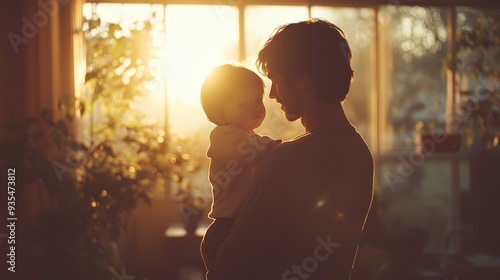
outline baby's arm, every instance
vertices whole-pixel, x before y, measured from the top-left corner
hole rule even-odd
[[[264,153],[250,164],[251,168],[252,175],[254,175],[257,169],[258,169],[259,163],[266,154],[275,147],[283,142],[281,139],[272,139],[271,137],[267,136],[257,136],[261,138],[261,142],[265,145]]]
[[[252,151],[255,153],[255,157],[249,164],[253,167],[257,166],[262,159],[275,147],[283,142],[281,139],[274,139],[268,136],[253,135],[250,137],[258,137],[261,146],[257,146],[255,145],[251,148],[255,149]]]
[[[250,144],[245,147],[241,147],[240,151],[246,153],[248,157],[250,166],[253,166],[259,163],[271,150],[283,141],[280,139],[276,140],[268,136],[261,136],[256,134],[249,137],[256,138],[252,139],[248,142]]]
[[[275,147],[283,142],[281,139],[274,139],[268,136],[257,136],[261,138],[261,143],[262,143],[266,146],[265,151],[266,151],[265,154],[266,154]]]
[[[258,136],[262,138],[261,142],[266,143],[266,145],[270,145],[268,147],[269,150],[273,148],[277,145],[282,143],[283,141],[280,139],[274,139],[268,136]]]
[[[249,135],[240,129],[232,127],[218,127],[213,130],[210,136],[211,146],[206,155],[214,160],[222,162],[237,161],[238,165],[242,167],[256,164],[273,148],[282,140],[275,140],[267,136],[253,135]]]

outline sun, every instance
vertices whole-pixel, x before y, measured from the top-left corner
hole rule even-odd
[[[153,46],[151,50],[157,59],[149,65],[157,74],[155,80],[145,86],[148,94],[133,107],[145,115],[148,121],[163,126],[168,126],[170,131],[181,131],[187,134],[200,129],[201,126],[208,123],[200,104],[200,92],[203,81],[208,73],[212,68],[225,63],[239,63],[240,55],[239,41],[240,37],[238,8],[226,5],[222,6],[212,5],[183,5],[171,4],[165,5],[101,3],[97,5],[87,3],[84,7],[83,14],[87,17],[91,16],[95,6],[97,14],[105,21],[123,24],[133,24],[135,20],[144,21],[151,19],[154,23]],[[155,18],[151,17],[154,12]]]
[[[164,69],[163,77],[166,81],[168,101],[173,103],[180,101],[189,104],[199,103],[199,92],[204,79],[212,67],[221,63],[221,60],[208,52],[211,50],[201,50],[192,46],[197,43],[192,40],[194,42],[186,42],[186,45],[191,45],[184,47],[180,46],[176,47],[172,47],[165,51],[165,55],[160,62],[160,69]]]
[[[166,37],[165,48],[160,67],[165,71],[168,98],[169,102],[181,101],[188,104],[199,104],[199,96],[202,83],[205,77],[212,68],[223,63],[234,62],[237,57],[238,49],[238,35],[237,24],[227,24],[226,21],[237,23],[236,19],[237,13],[235,9],[234,16],[226,13],[222,18],[213,7],[195,5],[169,5],[166,10]]]

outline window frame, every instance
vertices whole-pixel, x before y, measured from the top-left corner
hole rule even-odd
[[[385,97],[382,92],[388,77],[384,70],[388,59],[381,46],[384,31],[378,21],[380,7],[388,5],[420,6],[425,7],[439,7],[446,8],[448,12],[448,30],[447,43],[450,48],[454,41],[457,30],[456,19],[457,7],[480,8],[491,8],[500,9],[500,4],[489,0],[416,0],[410,1],[388,0],[342,0],[333,2],[326,0],[302,0],[298,1],[288,0],[273,0],[269,1],[259,0],[191,0],[186,1],[178,0],[91,0],[86,3],[112,3],[143,4],[161,4],[166,8],[170,5],[207,5],[220,6],[229,5],[238,7],[239,23],[239,57],[241,61],[245,61],[247,56],[245,46],[245,6],[274,6],[278,5],[295,6],[307,6],[309,18],[313,7],[354,8],[368,8],[373,9],[374,43],[370,52],[374,60],[372,72],[374,90],[370,101],[371,118],[369,122],[371,127],[370,132],[371,146],[376,168],[375,173],[375,179],[376,185],[380,184],[383,176],[380,166],[400,162],[401,157],[411,156],[415,149],[411,148],[407,150],[392,150],[381,146],[381,138],[383,134],[386,103]],[[456,228],[460,225],[458,212],[460,197],[460,188],[459,163],[468,159],[462,154],[457,155],[433,155],[429,157],[430,161],[447,161],[450,165],[450,173],[451,181],[448,225],[450,229]],[[445,112],[448,119],[454,115],[457,102],[455,86],[456,73],[452,70],[448,70],[446,79],[448,84],[447,88]],[[458,248],[458,244],[453,244],[452,250]]]

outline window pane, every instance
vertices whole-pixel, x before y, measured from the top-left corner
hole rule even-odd
[[[444,64],[447,53],[447,10],[442,8],[422,7],[405,7],[387,6],[380,10],[379,24],[381,37],[380,53],[382,68],[380,72],[382,91],[383,95],[381,111],[382,115],[381,146],[385,149],[406,149],[415,147],[415,127],[418,122],[422,122],[425,128],[433,129],[445,127],[445,102],[447,85]]]
[[[425,233],[428,238],[425,248],[430,251],[439,251],[443,248],[446,235],[450,225],[451,193],[453,176],[460,176],[452,173],[452,167],[453,161],[459,161],[455,158],[426,158],[424,164],[412,164],[414,160],[410,154],[410,158],[401,156],[396,158],[384,158],[380,170],[381,174],[380,183],[382,187],[380,193],[384,206],[383,213],[384,221],[389,228],[394,230],[393,234],[401,234],[405,231],[409,234],[419,232]]]
[[[128,31],[132,29],[139,29],[143,28],[144,23],[149,22],[152,24],[152,36],[153,40],[152,45],[153,49],[147,50],[154,55],[159,55],[165,43],[164,30],[164,9],[163,5],[138,4],[118,4],[102,3],[98,4],[90,3],[83,4],[82,13],[84,18],[88,19],[92,18],[94,12],[100,18],[101,24],[108,23],[118,24],[122,27],[122,31],[126,37]],[[163,83],[150,82],[146,86],[147,93],[136,99],[134,103],[130,104],[131,108],[144,116],[144,121],[150,124],[155,125],[161,128],[165,123],[165,89]],[[102,105],[107,105],[96,102],[92,108],[96,124],[102,118],[103,110]],[[91,100],[92,91],[88,88],[82,92],[81,97],[87,100]],[[87,128],[85,123],[89,122],[89,117],[87,114],[83,119],[82,128]],[[155,65],[149,65],[151,68]]]
[[[220,64],[238,60],[238,38],[238,10],[233,7],[227,7],[192,5],[166,5],[166,46],[165,59],[161,66],[166,76],[167,86],[169,129],[180,134],[193,134],[197,131],[207,135],[212,126],[208,122],[200,104],[200,91],[203,80],[210,69]]]
[[[102,3],[96,4],[91,3],[87,3],[83,5],[82,13],[84,17],[89,18],[92,14],[92,8],[95,4],[95,9],[96,14],[100,17],[102,21],[113,23],[120,23],[126,25],[132,24],[136,21],[145,21],[150,19],[153,12],[158,14],[163,18],[163,5],[139,4],[124,4]]]
[[[245,8],[245,32],[246,66],[253,70],[256,70],[255,63],[258,53],[263,46],[265,42],[272,34],[275,29],[284,24],[306,20],[308,17],[308,12],[307,7],[301,6],[296,7],[286,6],[249,6]],[[266,97],[264,100],[267,112],[266,117],[262,125],[257,130],[258,133],[265,134],[275,138],[287,140],[291,139],[303,133],[304,129],[298,121],[291,123],[286,120],[278,104],[274,101]],[[268,90],[271,84],[269,80],[265,79]]]
[[[457,54],[458,88],[459,98],[458,123],[464,125],[460,128],[463,133],[465,147],[474,150],[488,148],[498,144],[499,139],[494,137],[500,133],[500,45],[498,38],[500,31],[500,10],[494,9],[485,10],[468,8],[458,8],[457,13],[457,39],[458,50]]]
[[[249,6],[245,8],[245,33],[247,60],[249,60],[253,63],[256,59],[259,51],[262,47],[267,39],[271,36],[274,30],[281,25],[295,22],[307,20],[308,16],[308,12],[307,7],[303,6]]]
[[[215,66],[233,61],[237,61],[239,57],[238,11],[235,7],[225,6],[193,5],[166,5],[166,44],[164,60],[161,64],[163,74],[166,78],[169,131],[174,135],[185,136],[193,141],[187,147],[193,155],[199,159],[201,165],[199,171],[192,173],[187,173],[188,180],[203,198],[207,213],[210,207],[212,197],[210,185],[207,179],[209,162],[205,156],[208,147],[210,130],[214,127],[207,119],[200,103],[200,94],[201,86],[208,72]],[[176,193],[179,186],[175,182],[172,186],[172,194]],[[210,222],[205,214],[204,223]]]
[[[448,9],[428,7],[387,6],[381,8],[378,20],[380,33],[379,44],[381,98],[379,111],[381,115],[380,145],[383,151],[400,151],[393,157],[389,155],[380,157],[378,171],[378,178],[382,199],[385,205],[384,217],[388,227],[394,229],[394,234],[422,234],[428,237],[425,249],[434,251],[442,249],[447,230],[451,222],[451,198],[452,182],[458,181],[459,175],[452,173],[453,156],[440,158],[417,153],[415,149],[416,124],[422,124],[427,129],[445,129],[447,82],[445,63],[448,50],[447,17]],[[398,155],[403,151],[410,156]]]
[[[375,97],[375,84],[373,80],[373,59],[371,50],[374,48],[375,39],[374,25],[373,27],[374,14],[371,9],[341,8],[312,7],[312,17],[325,19],[333,23],[343,30],[351,47],[353,56],[351,66],[354,71],[354,78],[349,92],[343,105],[347,115],[352,123],[362,135],[367,143],[371,144],[373,127],[370,123],[373,117],[371,115],[371,102],[373,102]]]

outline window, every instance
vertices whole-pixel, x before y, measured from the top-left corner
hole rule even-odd
[[[447,44],[447,10],[443,8],[405,7],[387,6],[380,9],[379,20],[379,27],[381,35],[380,53],[383,67],[381,71],[382,98],[381,131],[381,147],[385,150],[406,150],[415,148],[415,126],[421,121],[425,127],[431,129],[439,128],[444,129],[445,125],[445,104],[447,89],[447,80],[444,62],[448,51]]]
[[[158,52],[164,47],[165,43],[163,31],[164,10],[162,5],[134,4],[110,4],[104,3],[96,5],[89,3],[83,5],[82,11],[84,18],[89,19],[95,14],[104,22],[109,23],[119,24],[127,28],[133,26],[138,22],[142,23],[150,19],[155,15],[153,33],[153,45],[154,51]],[[164,88],[162,84],[153,82],[146,87],[150,91],[143,98],[133,105],[133,109],[137,110],[146,116],[148,122],[153,123],[160,127],[164,125],[166,115],[164,104],[166,104],[165,97]],[[89,100],[91,91],[84,89],[82,97]],[[99,106],[95,106],[94,110],[100,110]],[[154,65],[149,66],[154,68]],[[95,112],[98,114],[101,112]]]
[[[262,47],[267,39],[271,36],[276,28],[289,22],[305,20],[309,17],[307,7],[301,6],[249,6],[245,8],[245,34],[246,66],[255,71],[257,71],[255,63],[258,52]],[[297,122],[290,123],[284,119],[283,114],[278,103],[266,97],[264,101],[266,108],[266,118],[261,126],[257,131],[259,133],[271,136],[271,137],[285,140],[289,140],[304,132],[304,128]],[[270,89],[271,81],[265,78],[266,85],[268,90]]]
[[[166,69],[165,74],[167,89],[169,128],[172,132],[191,135],[199,131],[207,135],[210,128],[200,104],[200,93],[201,85],[208,71],[215,66],[230,61],[237,61],[239,56],[238,27],[238,9],[229,7],[222,11],[213,6],[167,5],[166,10],[166,45],[163,65]]]
[[[395,184],[390,178],[390,174],[400,174],[407,158],[415,152],[416,126],[432,129],[445,129],[447,124],[447,110],[457,104],[448,104],[449,80],[445,63],[452,37],[449,16],[456,10],[448,7],[390,6],[349,7],[307,6],[291,2],[288,6],[252,5],[251,0],[240,6],[219,5],[216,0],[213,5],[147,4],[97,4],[97,11],[105,21],[113,21],[146,18],[154,11],[160,24],[156,44],[161,53],[157,66],[160,74],[156,82],[150,85],[150,97],[137,107],[161,127],[166,126],[172,134],[199,136],[201,155],[207,149],[209,132],[213,126],[207,121],[199,103],[199,91],[204,77],[211,68],[219,64],[243,60],[246,66],[254,70],[257,53],[275,29],[282,24],[304,20],[310,16],[325,19],[337,24],[345,32],[353,53],[354,79],[344,105],[347,115],[366,140],[376,157],[376,187],[386,203],[385,223],[389,224],[400,223],[424,229],[429,235],[428,250],[441,250],[448,227],[456,226],[458,190],[467,188],[468,172],[466,159],[453,156],[425,158],[417,164],[411,164],[403,179]],[[277,104],[266,97],[267,117],[257,132],[286,140],[291,139],[305,131],[300,124],[285,121]],[[479,15],[480,9],[456,8],[457,28],[470,28],[470,22]],[[208,191],[205,166],[194,180]],[[85,4],[84,15],[88,15],[91,4]],[[461,87],[465,86],[467,77],[462,77]],[[269,89],[270,81],[265,79]]]
[[[344,103],[344,108],[350,120],[364,138],[371,148],[373,148],[373,131],[375,127],[371,121],[376,119],[376,115],[373,115],[372,104],[375,103],[376,95],[374,76],[375,61],[373,56],[375,45],[374,13],[372,9],[362,8],[341,8],[319,7],[313,6],[311,10],[312,17],[321,18],[328,20],[336,24],[343,30],[352,49],[353,57],[351,64],[354,71],[354,78],[349,92]]]

